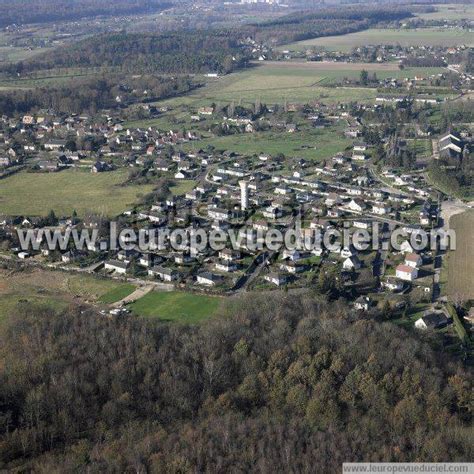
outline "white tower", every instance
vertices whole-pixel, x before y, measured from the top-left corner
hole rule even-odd
[[[246,181],[239,181],[239,183],[241,191],[241,209],[245,211],[248,207],[248,182]]]

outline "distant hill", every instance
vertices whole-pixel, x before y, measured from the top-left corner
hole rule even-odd
[[[9,2],[0,2],[0,27],[15,24],[55,22],[61,20],[76,20],[87,17],[100,16],[108,16],[143,13],[158,11],[167,8],[172,5],[172,0],[116,0],[112,2],[105,2],[101,0],[9,0]]]

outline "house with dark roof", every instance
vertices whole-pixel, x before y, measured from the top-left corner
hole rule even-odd
[[[440,158],[461,158],[464,144],[460,137],[450,132],[445,134],[439,138],[438,143],[439,154]]]
[[[451,319],[447,317],[445,313],[441,311],[435,312],[430,312],[428,311],[420,318],[414,323],[416,328],[425,330],[428,329],[439,329],[444,327],[451,323]]]

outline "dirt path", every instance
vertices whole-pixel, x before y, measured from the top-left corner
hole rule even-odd
[[[153,290],[155,286],[153,285],[147,285],[138,288],[132,293],[121,300],[118,301],[111,305],[113,307],[120,307],[126,304],[131,303],[139,299],[144,296],[152,290]]]
[[[449,224],[451,217],[464,212],[470,209],[470,207],[473,203],[466,204],[458,200],[454,201],[444,201],[441,206],[441,216],[443,220],[443,228],[446,230],[450,228]]]

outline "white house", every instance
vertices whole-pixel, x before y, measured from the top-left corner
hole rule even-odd
[[[367,145],[364,143],[357,143],[353,145],[353,150],[357,152],[363,152],[367,150]]]
[[[394,278],[388,277],[386,281],[381,282],[381,286],[384,288],[388,289],[389,291],[396,292],[401,291],[403,288],[403,284],[401,281]]]
[[[340,253],[341,257],[346,259],[357,255],[357,251],[353,245],[350,245],[343,248]]]
[[[415,253],[408,253],[405,257],[405,265],[409,266],[413,268],[416,268],[422,265],[423,261],[422,257],[419,255]]]
[[[353,222],[353,227],[360,229],[369,229],[370,225],[370,223],[369,221],[355,220]]]
[[[284,274],[278,273],[270,273],[264,277],[265,280],[270,282],[276,285],[276,286],[280,286],[286,284],[288,281],[288,276]]]
[[[438,312],[432,313],[427,312],[420,318],[414,324],[416,328],[424,330],[429,329],[436,329],[444,327],[451,322],[449,318],[442,312]]]
[[[291,262],[285,262],[280,265],[280,269],[289,273],[294,274],[302,272],[304,269],[304,267],[295,263],[290,261]]]
[[[411,266],[406,265],[402,264],[403,265],[399,265],[396,269],[396,277],[402,280],[407,281],[414,281],[418,276],[418,269]]]
[[[228,260],[223,260],[216,262],[215,266],[216,270],[229,273],[229,272],[233,272],[237,270],[237,264]]]
[[[239,251],[235,251],[230,249],[224,249],[219,252],[219,258],[222,260],[230,261],[234,261],[240,259],[241,255]]]
[[[347,207],[353,211],[362,212],[366,207],[365,203],[362,200],[358,199],[352,199],[348,205]]]
[[[202,285],[211,286],[215,286],[221,279],[221,277],[217,275],[213,274],[209,272],[205,272],[197,276],[197,283]]]
[[[343,263],[343,269],[346,270],[356,270],[360,269],[361,265],[360,260],[355,256],[346,259]]]
[[[169,268],[166,268],[158,266],[154,266],[148,270],[148,275],[151,276],[158,277],[162,280],[165,281],[170,282],[177,279],[178,275],[176,271]]]
[[[365,296],[359,296],[354,303],[354,307],[356,310],[363,311],[368,311],[371,305],[371,301],[369,297]]]
[[[372,212],[375,214],[379,215],[383,215],[387,214],[391,212],[391,207],[388,205],[381,203],[374,203],[372,207]]]
[[[104,266],[105,270],[114,271],[115,273],[122,274],[126,274],[129,267],[129,263],[123,261],[115,260],[108,260],[110,261],[106,261]]]

